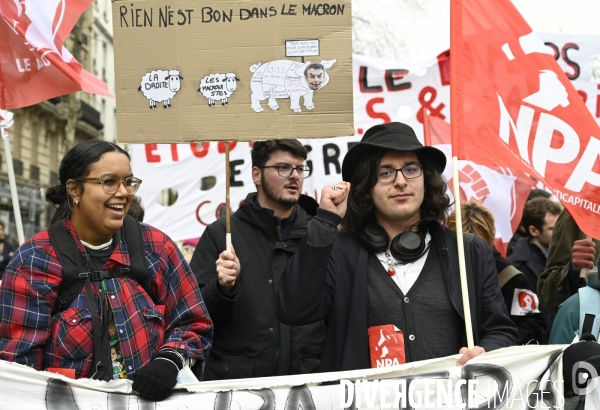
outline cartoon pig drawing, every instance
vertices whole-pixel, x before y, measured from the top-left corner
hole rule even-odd
[[[267,99],[269,107],[273,110],[280,109],[276,99],[290,98],[291,102],[290,107],[296,113],[302,112],[300,105],[300,97],[304,97],[304,105],[307,110],[314,110],[313,93],[323,88],[329,81],[327,70],[332,67],[336,60],[324,60],[313,63],[309,61],[304,63],[288,60],[277,60],[263,64],[259,63],[251,66],[250,71],[254,73],[251,79],[251,107],[256,112],[263,112],[261,101]]]

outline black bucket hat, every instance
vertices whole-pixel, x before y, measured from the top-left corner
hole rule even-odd
[[[355,145],[349,150],[344,158],[342,166],[342,176],[344,181],[350,181],[354,170],[354,166],[363,158],[378,148],[389,150],[407,152],[421,152],[431,159],[430,164],[435,167],[442,173],[446,165],[446,158],[443,152],[436,148],[422,145],[411,127],[406,124],[398,122],[393,122],[385,124],[379,125],[369,128],[359,143]]]

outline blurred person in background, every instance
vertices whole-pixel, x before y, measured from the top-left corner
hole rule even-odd
[[[141,198],[137,196],[134,196],[129,208],[128,212],[127,214],[132,217],[136,220],[140,222],[143,222],[145,211],[142,205],[141,204]]]
[[[507,261],[494,246],[495,230],[495,219],[489,210],[476,202],[471,201],[461,204],[461,215],[463,232],[472,233],[480,237],[492,248],[502,294],[510,317],[517,327],[519,334],[519,344],[528,344],[532,343],[547,344],[549,328],[546,320],[539,309],[539,302],[537,296],[522,272],[518,270]],[[456,230],[456,218],[454,210],[448,219],[447,225],[451,230]]]
[[[600,255],[600,242],[595,239],[589,240],[565,208],[563,209],[556,223],[553,235],[550,242],[546,266],[538,281],[538,293],[543,304],[553,312],[557,311],[560,305],[570,297],[578,293],[579,289],[586,286],[586,277],[581,275],[582,269],[592,269],[598,266],[598,255]]]
[[[194,252],[196,247],[197,247],[200,238],[190,238],[192,239],[187,239],[182,242],[181,245],[181,250],[184,257],[187,262],[190,263]]]
[[[524,208],[522,223],[526,232],[526,236],[518,240],[511,254],[507,259],[512,264],[519,270],[524,273],[531,286],[532,289],[537,289],[538,278],[545,269],[549,245],[557,219],[562,209],[559,203],[547,198],[539,197],[527,202]]]
[[[523,214],[522,222],[527,232],[527,236],[519,239],[513,249],[513,253],[506,259],[525,275],[529,283],[531,288],[537,291],[538,285],[538,278],[543,273],[546,266],[548,251],[551,239],[553,235],[555,225],[562,209],[559,203],[547,198],[539,197],[531,200],[526,203]],[[543,300],[541,300],[540,309],[547,321],[550,330],[556,313],[548,308]]]
[[[13,255],[15,250],[5,234],[5,227],[4,223],[0,221],[0,280],[1,280],[7,265],[9,261]]]
[[[507,258],[512,252],[514,247],[519,239],[527,236],[526,230],[521,219],[521,221],[517,229],[511,238],[507,248]],[[550,192],[540,189],[532,189],[528,197],[526,202],[535,198],[541,197],[546,198],[551,198],[552,194]]]

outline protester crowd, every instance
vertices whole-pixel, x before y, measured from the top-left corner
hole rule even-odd
[[[170,396],[180,371],[187,365],[201,381],[362,369],[380,366],[382,339],[393,364],[457,355],[458,366],[485,352],[516,345],[570,343],[586,334],[599,337],[600,291],[597,273],[598,241],[586,238],[569,214],[544,190],[533,190],[524,208],[521,223],[506,251],[495,247],[494,215],[480,203],[468,202],[460,205],[474,346],[468,346],[461,288],[455,215],[442,174],[447,164],[445,155],[436,148],[421,145],[411,127],[397,122],[373,127],[347,152],[342,165],[342,181],[323,187],[319,202],[302,194],[304,180],[311,175],[306,149],[295,139],[255,142],[252,151],[252,177],[256,188],[231,217],[231,247],[224,220],[215,221],[198,240],[185,241],[183,254],[168,236],[143,222],[143,208],[135,195],[144,177],[132,175],[128,154],[115,144],[95,140],[83,142],[70,150],[60,164],[58,184],[47,191],[47,199],[58,207],[52,226],[13,250],[0,241],[4,273],[0,287],[0,359],[76,377],[108,380],[132,379],[134,392],[158,401]]]

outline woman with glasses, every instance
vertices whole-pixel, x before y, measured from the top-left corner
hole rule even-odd
[[[24,364],[39,370],[52,370],[76,378],[94,378],[104,380],[123,378],[133,380],[133,390],[153,400],[163,400],[171,394],[179,371],[185,366],[204,362],[212,341],[212,324],[205,307],[194,276],[174,242],[166,235],[155,228],[133,221],[135,228],[139,227],[137,248],[135,237],[122,229],[128,209],[142,181],[132,175],[129,154],[116,145],[105,141],[89,140],[76,145],[63,158],[59,172],[59,183],[47,190],[46,199],[57,206],[70,209],[66,217],[48,230],[38,233],[19,248],[6,270],[0,289],[0,359]],[[68,261],[79,261],[82,268],[80,289],[65,306]],[[145,275],[133,276],[135,261],[140,260]],[[57,233],[66,232],[66,242]],[[128,219],[126,226],[132,226]]]

